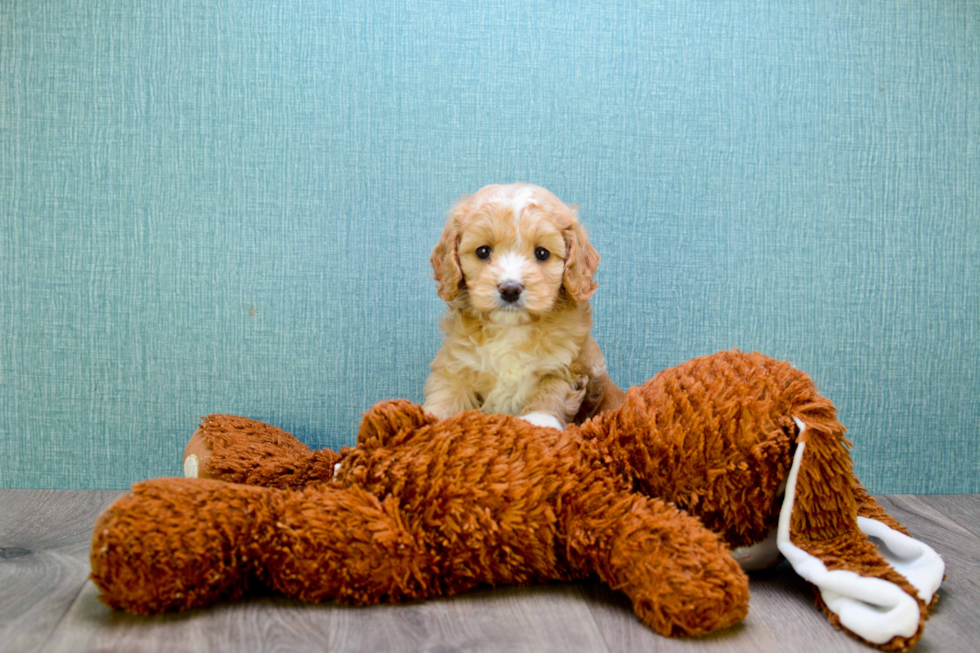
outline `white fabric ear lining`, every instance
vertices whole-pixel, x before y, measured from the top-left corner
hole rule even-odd
[[[828,609],[837,615],[844,627],[868,641],[877,644],[885,644],[895,636],[910,637],[918,630],[920,615],[918,603],[899,586],[879,578],[865,577],[848,570],[828,570],[822,561],[790,542],[790,521],[795,502],[795,493],[798,476],[805,448],[805,442],[799,441],[787,482],[786,494],[781,508],[777,533],[777,547],[798,574],[817,587]],[[802,434],[806,427],[800,419],[794,418]]]
[[[937,552],[927,545],[891,528],[882,522],[869,518],[857,517],[858,526],[876,545],[880,554],[890,566],[907,579],[918,591],[918,596],[928,605],[942,582],[945,572],[945,564]]]

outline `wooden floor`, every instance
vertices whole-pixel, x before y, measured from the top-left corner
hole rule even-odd
[[[307,605],[275,598],[256,599],[181,615],[145,618],[110,611],[98,601],[95,586],[87,580],[90,531],[96,517],[119,492],[0,490],[0,652],[66,651],[135,652],[227,651],[236,653],[290,651],[432,651],[504,651],[716,652],[870,651],[830,626],[812,604],[809,588],[785,565],[753,576],[750,614],[743,623],[707,638],[686,640],[661,638],[638,622],[624,598],[596,583],[560,584],[529,588],[503,588],[407,605],[355,608],[333,605]],[[980,642],[980,495],[878,497],[887,510],[944,557],[948,569],[938,604],[915,651],[978,651]]]

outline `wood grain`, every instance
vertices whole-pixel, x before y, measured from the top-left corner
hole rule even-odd
[[[184,614],[146,618],[110,611],[97,600],[97,589],[88,580],[88,547],[92,522],[118,492],[0,490],[0,652],[45,651],[162,652],[169,653],[223,651],[239,653],[293,651],[399,652],[404,651],[577,651],[792,652],[799,651],[854,652],[871,650],[832,628],[812,603],[812,590],[785,565],[751,576],[751,611],[744,623],[708,637],[689,640],[662,638],[638,622],[626,598],[596,582],[482,590],[455,597],[396,606],[358,608],[334,605],[308,605],[265,596]],[[884,507],[912,530],[914,535],[938,549],[947,562],[947,577],[939,604],[916,651],[969,651],[980,638],[976,607],[980,602],[980,537],[975,530],[980,519],[980,496],[902,496],[878,497]]]
[[[42,650],[46,640],[76,600],[89,572],[88,549],[93,524],[98,514],[120,493],[111,491],[80,491],[2,490],[0,494],[0,621],[0,652],[20,652]]]
[[[906,526],[914,536],[937,550],[946,562],[946,577],[938,592],[939,601],[930,615],[923,642],[917,651],[980,651],[980,537],[978,533],[980,522],[980,495],[943,495],[939,496],[891,495],[877,498],[886,511]]]
[[[403,605],[362,608],[333,605],[309,605],[272,597],[258,598],[184,614],[148,618],[113,612],[98,603],[96,587],[88,582],[44,650],[58,653],[81,650],[176,653],[204,651],[264,652],[309,651],[342,651],[371,653],[387,651],[516,651],[521,652],[602,651],[606,649],[592,618],[585,597],[578,585],[565,585],[487,590],[445,599]]]
[[[944,517],[944,523],[954,530],[970,533],[980,538],[980,517],[977,506],[980,496],[976,495],[891,495],[879,498],[883,506],[911,528],[928,527],[928,522]],[[917,521],[919,516],[923,517],[925,523]]]

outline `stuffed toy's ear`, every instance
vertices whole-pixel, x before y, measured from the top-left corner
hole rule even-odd
[[[777,531],[777,547],[797,573],[818,589],[818,602],[833,623],[881,650],[905,651],[918,641],[931,604],[944,575],[944,563],[937,553],[927,545],[911,538],[857,484],[852,471],[843,428],[836,419],[833,405],[823,398],[799,408],[794,418],[799,429],[794,459],[788,478]]]

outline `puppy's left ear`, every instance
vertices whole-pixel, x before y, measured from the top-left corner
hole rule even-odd
[[[585,228],[574,220],[563,232],[567,248],[563,283],[563,287],[570,298],[576,301],[584,301],[591,297],[598,284],[592,280],[600,260],[600,256],[590,243]]]

